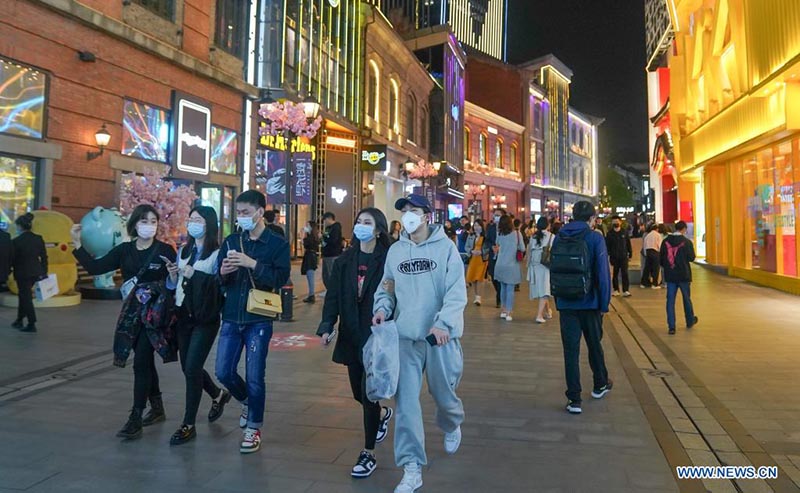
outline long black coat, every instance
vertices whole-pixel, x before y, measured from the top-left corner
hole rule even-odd
[[[373,315],[374,296],[383,276],[386,257],[388,250],[378,243],[368,265],[361,298],[358,297],[358,264],[359,248],[355,246],[347,250],[335,261],[323,308],[322,319],[317,334],[321,336],[331,332],[335,324],[339,321],[339,333],[333,353],[333,361],[345,365],[357,364],[362,361],[362,350],[371,333],[371,322]]]
[[[13,256],[13,245],[9,233],[0,230],[0,284],[6,283],[11,269]]]
[[[47,275],[48,269],[48,259],[45,244],[42,237],[29,231],[26,231],[13,239],[13,266],[15,279],[38,279]]]

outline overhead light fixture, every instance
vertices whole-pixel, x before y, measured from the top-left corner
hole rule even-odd
[[[99,152],[91,152],[91,151],[87,153],[87,160],[90,161],[102,155],[106,146],[110,143],[111,136],[106,127],[106,123],[103,123],[101,128],[95,133],[95,140],[96,144],[99,149]]]
[[[310,93],[303,101],[304,111],[307,119],[311,120],[316,119],[318,115],[320,110],[320,104]]]

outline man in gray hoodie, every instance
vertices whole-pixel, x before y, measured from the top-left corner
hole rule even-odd
[[[400,375],[396,398],[395,456],[397,465],[404,468],[404,476],[394,493],[412,493],[422,486],[421,466],[426,465],[425,440],[420,395],[424,371],[429,390],[437,406],[436,418],[438,426],[445,432],[444,447],[448,454],[456,453],[461,441],[461,424],[464,419],[463,404],[455,393],[463,371],[463,355],[460,343],[464,324],[463,313],[467,303],[467,296],[463,264],[455,243],[449,240],[440,225],[430,225],[431,207],[426,198],[414,194],[396,201],[395,208],[403,212],[402,221],[404,229],[398,242],[392,245],[387,255],[382,282],[375,295],[373,325],[378,327],[390,317],[396,322],[400,339]]]

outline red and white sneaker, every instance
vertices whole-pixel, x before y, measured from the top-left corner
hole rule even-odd
[[[249,427],[245,429],[242,442],[241,441],[240,452],[244,454],[256,452],[260,449],[261,437],[260,430]]]

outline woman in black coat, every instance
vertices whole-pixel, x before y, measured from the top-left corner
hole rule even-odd
[[[167,265],[176,261],[176,252],[170,245],[155,239],[160,218],[155,208],[151,205],[143,204],[136,207],[131,214],[126,225],[131,241],[122,243],[100,258],[93,258],[81,245],[81,225],[74,225],[70,234],[75,248],[73,255],[89,274],[98,275],[120,269],[124,282],[121,291],[124,300],[137,296],[137,286],[147,283],[163,283],[166,291]],[[123,366],[130,350],[134,350],[134,376],[133,405],[127,422],[117,434],[119,438],[132,439],[142,436],[142,427],[166,420],[153,353],[156,348],[143,329],[137,328],[131,338],[120,338],[119,347],[115,336],[115,365]],[[150,410],[145,417],[141,416],[149,399]]]
[[[33,214],[27,213],[16,219],[15,223],[20,233],[12,242],[13,246],[12,262],[14,275],[18,288],[19,301],[17,318],[12,326],[24,332],[36,332],[36,316],[34,308],[32,292],[35,282],[47,276],[48,266],[48,261],[45,244],[42,237],[32,232]],[[27,318],[28,325],[24,326],[23,318]]]
[[[324,304],[322,319],[317,334],[321,337],[322,345],[328,345],[335,334],[334,327],[338,320],[340,333],[333,352],[333,361],[347,366],[353,397],[362,404],[365,435],[365,446],[350,474],[358,478],[371,476],[377,464],[374,452],[375,444],[384,440],[388,432],[388,423],[393,413],[392,409],[367,400],[365,387],[366,378],[362,357],[362,350],[371,333],[371,325],[374,295],[382,279],[386,257],[391,241],[385,216],[379,209],[366,208],[359,212],[353,232],[353,244],[335,262]]]
[[[304,253],[301,266],[301,275],[306,276],[308,284],[308,296],[302,301],[306,303],[315,303],[315,281],[316,271],[318,267],[318,254],[320,246],[320,236],[318,227],[314,222],[309,221],[304,228],[305,235],[303,239],[303,245]]]

